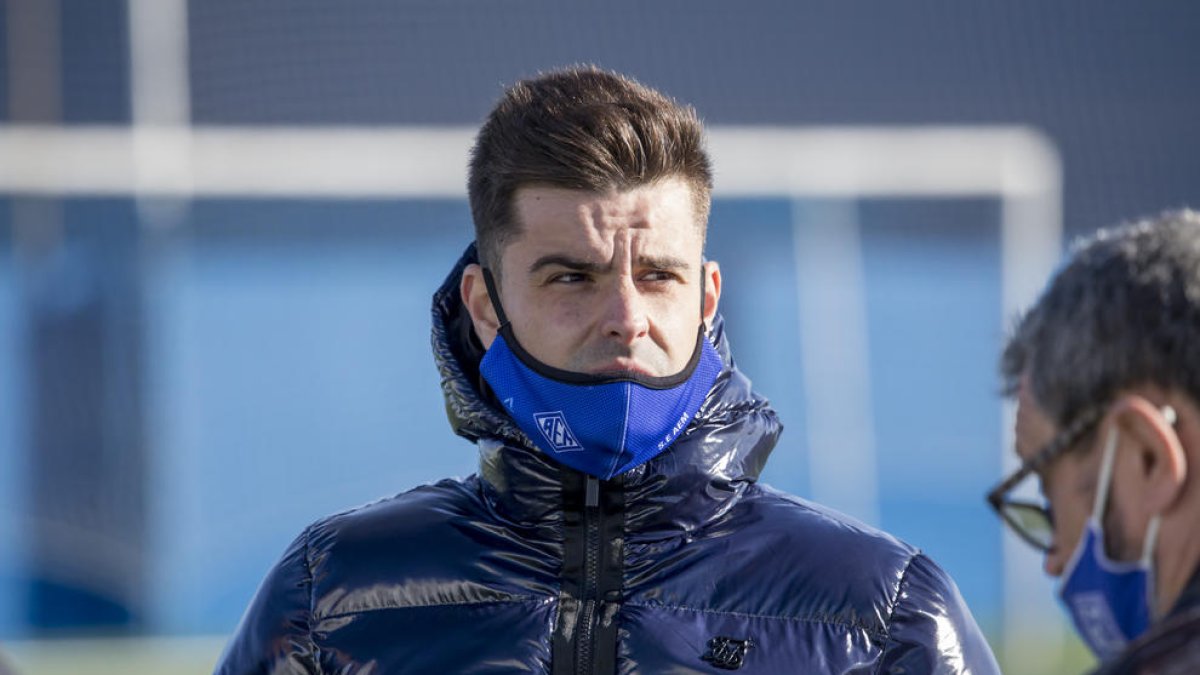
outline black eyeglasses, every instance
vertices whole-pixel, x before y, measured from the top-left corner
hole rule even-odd
[[[1052,513],[1046,505],[1012,498],[1009,493],[1026,478],[1069,450],[1102,419],[1106,406],[1097,406],[1084,411],[1046,445],[1022,463],[1018,470],[1005,479],[988,493],[987,501],[1007,525],[1023,540],[1041,552],[1048,552],[1053,544],[1054,527]]]

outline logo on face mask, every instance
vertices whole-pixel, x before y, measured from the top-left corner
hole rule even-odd
[[[533,415],[536,425],[552,448],[558,452],[578,451],[583,449],[567,424],[565,417],[561,411],[537,413]]]
[[[657,448],[660,451],[672,442],[684,428],[687,422],[690,418],[690,413],[684,412],[680,417],[667,435],[658,443]]]
[[[1071,598],[1069,602],[1078,626],[1088,642],[1097,653],[1114,654],[1124,647],[1126,639],[1104,594],[1097,592],[1083,592]]]

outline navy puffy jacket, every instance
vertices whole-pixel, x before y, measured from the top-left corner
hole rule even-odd
[[[456,290],[462,267],[474,257],[471,248],[434,297],[433,342],[451,422],[458,434],[477,442],[481,456],[479,475],[423,487],[319,521],[303,531],[268,575],[217,667],[217,673],[622,674],[747,673],[995,673],[998,667],[952,581],[937,565],[912,547],[830,510],[757,484],[757,477],[782,430],[774,413],[734,365],[719,320],[710,336],[725,361],[725,369],[685,434],[661,456],[611,481],[598,482],[550,460],[533,447],[514,423],[479,394],[478,362],[481,354]]]

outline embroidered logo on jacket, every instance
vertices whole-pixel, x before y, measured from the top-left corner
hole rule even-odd
[[[562,452],[579,450],[583,449],[568,426],[562,411],[549,412],[537,413],[533,415],[536,425],[555,451]]]
[[[726,637],[714,637],[708,643],[708,651],[700,658],[709,662],[715,667],[727,670],[737,670],[744,664],[744,660],[748,650],[753,645],[753,641]]]

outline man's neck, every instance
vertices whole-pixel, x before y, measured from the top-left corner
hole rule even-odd
[[[1200,565],[1194,569],[1189,581],[1185,585],[1167,615],[1168,616],[1179,614],[1194,608],[1200,607]]]
[[[1155,569],[1156,603],[1158,608],[1156,621],[1189,607],[1200,605],[1200,537],[1194,536],[1194,518],[1181,518],[1177,513],[1170,533],[1165,526],[1160,534]]]

